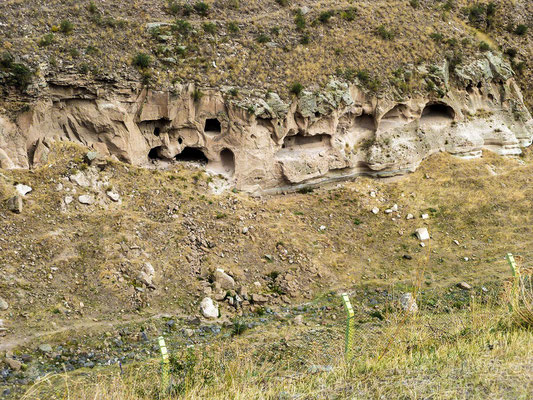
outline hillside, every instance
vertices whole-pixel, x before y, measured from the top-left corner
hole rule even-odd
[[[446,58],[457,64],[486,50],[481,43],[511,56],[530,108],[532,104],[531,54],[533,43],[531,39],[533,7],[529,1],[502,0],[476,3],[459,0],[348,1],[226,0],[200,2],[158,0],[154,1],[137,0],[126,3],[98,0],[81,2],[52,0],[43,5],[36,1],[5,0],[0,17],[1,47],[42,79],[75,73],[83,79],[121,82],[142,80],[156,87],[168,88],[173,84],[194,82],[203,87],[229,87],[272,90],[286,96],[291,85],[296,81],[307,87],[323,86],[333,77],[351,82],[357,78],[376,92],[395,90],[400,96],[425,89],[424,76],[416,71],[415,66],[437,64]]]
[[[502,282],[510,275],[503,255],[509,251],[522,256],[526,265],[530,265],[531,227],[531,152],[520,159],[506,159],[486,152],[481,160],[459,160],[446,155],[435,155],[413,174],[391,183],[361,177],[355,182],[292,195],[258,198],[239,193],[212,194],[220,183],[202,171],[180,166],[165,172],[138,168],[109,160],[101,170],[84,162],[84,149],[63,143],[53,152],[48,165],[33,171],[2,171],[2,198],[9,197],[15,183],[22,183],[34,189],[25,196],[23,209],[19,215],[2,209],[1,241],[2,296],[10,305],[1,315],[7,330],[1,340],[1,350],[18,349],[17,355],[37,353],[33,362],[43,359],[36,347],[43,342],[70,349],[74,339],[74,355],[100,348],[99,340],[118,335],[124,325],[133,336],[140,323],[152,336],[165,331],[169,319],[179,320],[178,326],[195,326],[195,317],[205,321],[200,311],[200,300],[209,295],[220,305],[220,320],[231,327],[236,318],[251,318],[266,309],[280,310],[319,298],[323,294],[356,289],[355,301],[364,305],[375,290],[396,293],[418,284],[421,271],[425,307],[468,307],[470,295],[455,285],[465,281],[479,292],[483,286],[492,291],[490,303],[499,301]],[[343,323],[336,295],[327,303],[340,319],[330,323],[341,335]],[[429,247],[423,247],[413,234],[419,227],[427,227],[432,237]],[[230,274],[236,282],[232,289],[215,276],[218,267]],[[156,272],[148,283],[143,272],[147,262]],[[39,375],[37,366],[28,370],[29,381]],[[93,204],[81,204],[83,194],[93,196]],[[457,294],[435,301],[447,290]],[[117,193],[117,203],[106,192]],[[109,348],[98,357],[109,357]],[[331,343],[342,344],[340,336]],[[377,215],[370,211],[379,208]]]
[[[335,399],[530,400],[533,392],[533,184],[533,4],[532,0],[0,0],[0,398],[8,400],[148,400],[161,399],[302,400]],[[169,347],[169,377],[161,363],[161,336]]]

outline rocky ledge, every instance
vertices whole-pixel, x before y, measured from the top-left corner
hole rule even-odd
[[[83,144],[105,155],[115,156],[128,163],[163,167],[172,163],[191,161],[204,164],[209,171],[225,175],[239,189],[251,192],[272,192],[294,189],[329,181],[349,179],[359,175],[389,176],[412,171],[429,155],[442,150],[461,157],[479,157],[483,148],[505,155],[520,154],[521,148],[532,144],[533,122],[507,62],[489,52],[484,57],[453,69],[453,82],[450,76],[450,66],[445,62],[426,71],[441,88],[431,94],[399,99],[392,96],[372,94],[355,85],[333,81],[324,89],[312,92],[304,90],[290,102],[285,102],[275,93],[240,93],[234,88],[200,89],[190,85],[176,85],[170,90],[152,90],[139,85],[87,84],[70,77],[40,81],[40,95],[30,108],[12,120],[0,114],[0,168],[27,168],[46,164],[49,146],[53,141],[66,140]]]

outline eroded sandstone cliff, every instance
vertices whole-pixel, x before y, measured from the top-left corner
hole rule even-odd
[[[321,91],[304,91],[290,102],[285,102],[275,93],[244,93],[237,97],[232,89],[197,89],[192,85],[178,85],[167,91],[155,91],[136,85],[85,84],[70,77],[41,82],[42,94],[32,106],[13,121],[0,115],[0,167],[5,168],[28,168],[46,163],[49,143],[59,140],[68,140],[86,145],[105,155],[113,155],[124,161],[138,165],[154,164],[162,166],[181,161],[197,161],[205,164],[207,170],[225,175],[237,188],[251,192],[272,192],[335,180],[348,179],[361,174],[388,176],[414,170],[424,158],[435,152],[444,151],[463,157],[479,157],[483,148],[505,155],[520,154],[520,148],[532,144],[533,121],[524,103],[510,66],[498,56],[488,53],[483,57],[455,69],[453,84],[450,80],[449,66],[445,63],[430,72],[446,91],[439,94],[394,100],[388,95],[378,96],[353,85],[332,81]]]

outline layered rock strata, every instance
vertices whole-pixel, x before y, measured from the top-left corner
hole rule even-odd
[[[27,168],[45,164],[51,143],[60,140],[73,141],[93,148],[104,155],[114,155],[123,161],[137,165],[163,165],[185,161],[195,161],[205,164],[208,170],[225,175],[239,189],[251,192],[272,192],[350,178],[361,174],[388,176],[413,171],[423,159],[441,150],[462,157],[479,157],[484,148],[505,155],[514,155],[533,142],[533,121],[525,106],[511,69],[501,58],[489,53],[485,57],[455,69],[453,84],[450,83],[449,66],[445,63],[432,71],[445,89],[440,95],[413,97],[397,100],[370,94],[357,86],[333,81],[320,92],[304,91],[291,102],[285,102],[273,92],[261,96],[251,93],[237,94],[231,87],[219,90],[198,89],[191,85],[177,86],[167,91],[156,91],[136,86],[86,85],[70,77],[41,82],[42,93],[29,110],[21,114],[13,121],[0,114],[0,168]]]

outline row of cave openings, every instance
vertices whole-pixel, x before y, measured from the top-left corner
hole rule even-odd
[[[420,125],[426,125],[439,124],[443,122],[452,122],[455,118],[455,112],[453,108],[446,104],[441,102],[430,102],[424,107],[419,120]],[[408,109],[405,104],[398,104],[390,110],[382,117],[381,122],[386,123],[401,121],[409,121]]]
[[[185,146],[180,153],[175,156],[173,160],[180,162],[194,162],[202,165],[206,165],[210,162],[202,149],[200,148]],[[212,163],[213,168],[212,169],[217,172],[232,176],[235,171],[235,156],[232,150],[225,148],[219,153],[220,162]],[[222,129],[220,121],[216,118],[209,118],[205,120],[204,133],[208,135],[213,136],[221,133]],[[162,156],[163,146],[158,146],[153,148],[149,152],[148,157],[150,161],[160,160],[171,161],[166,157]],[[158,137],[161,135],[162,127],[157,125],[163,125],[167,122],[163,120],[161,124],[156,123],[153,129],[153,134]],[[178,141],[179,145],[183,143],[183,139],[179,136]]]
[[[220,162],[211,163],[202,149],[193,147],[184,147],[182,151],[174,157],[174,160],[180,162],[195,162],[203,165],[212,164],[214,170],[232,176],[235,170],[235,156],[232,150],[225,148],[219,154]],[[432,102],[427,104],[422,112],[420,119],[420,124],[438,124],[444,122],[451,122],[455,117],[455,113],[452,107],[440,102]],[[287,136],[282,145],[282,149],[307,149],[328,147],[330,136],[325,134],[321,135],[307,136],[299,134],[291,136]],[[385,114],[382,118],[383,123],[398,121],[407,120],[407,106],[403,104],[398,104]],[[221,133],[221,122],[216,118],[209,118],[205,120],[204,131],[207,135],[215,135]],[[355,124],[363,129],[372,130],[376,129],[374,117],[366,113],[356,118]],[[148,155],[149,160],[168,159],[161,156],[162,146],[158,146],[151,149]],[[161,133],[161,127],[156,125],[152,133],[158,137]],[[178,137],[178,143],[180,144],[184,141]]]

